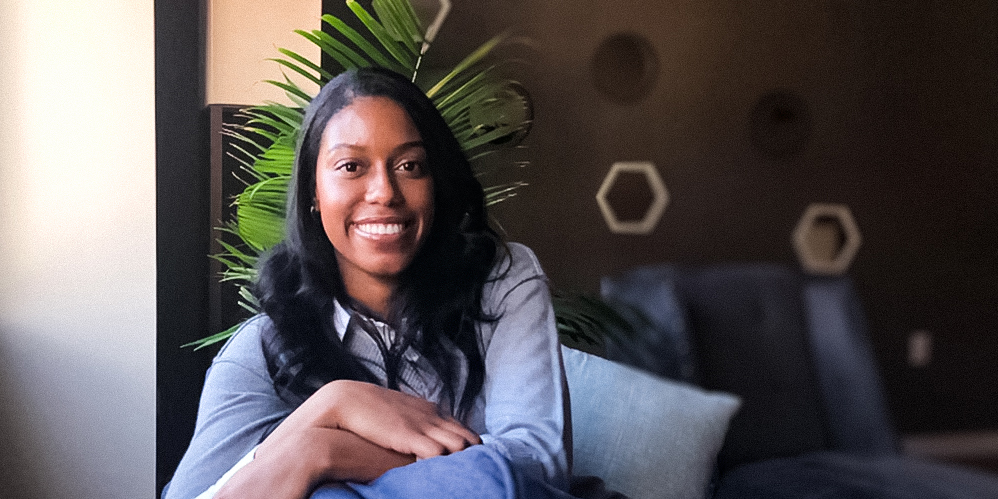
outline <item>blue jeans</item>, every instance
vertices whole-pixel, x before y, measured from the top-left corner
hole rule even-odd
[[[536,478],[519,472],[510,465],[509,461],[492,448],[482,445],[476,445],[455,454],[423,460],[404,467],[392,469],[370,484],[347,483],[324,486],[312,494],[311,499],[392,499],[401,498],[424,499],[461,499],[465,498],[498,499],[571,499],[570,495]]]

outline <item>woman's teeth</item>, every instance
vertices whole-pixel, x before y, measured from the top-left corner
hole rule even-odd
[[[404,229],[404,224],[357,224],[356,226],[357,230],[363,232],[375,235],[391,235],[400,233]]]

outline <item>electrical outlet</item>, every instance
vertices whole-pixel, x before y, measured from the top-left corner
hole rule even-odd
[[[926,330],[914,330],[909,334],[908,341],[908,353],[907,358],[909,366],[916,368],[923,368],[927,366],[931,363],[933,354],[933,336],[931,332]]]

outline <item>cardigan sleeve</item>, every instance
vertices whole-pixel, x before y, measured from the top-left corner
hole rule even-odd
[[[567,390],[548,283],[534,254],[524,246],[511,243],[509,264],[504,277],[495,281],[487,295],[490,311],[502,315],[492,326],[490,335],[482,335],[485,342],[485,377],[483,388],[486,433],[482,435],[483,443],[496,448],[518,469],[563,490],[567,487],[570,470],[570,431],[565,427],[569,419]]]
[[[191,499],[205,491],[263,440],[293,409],[277,395],[267,370],[261,344],[261,330],[269,325],[269,319],[264,316],[257,316],[244,324],[228,341],[214,359],[207,373],[200,401],[195,431],[189,446],[164,494],[164,499]]]

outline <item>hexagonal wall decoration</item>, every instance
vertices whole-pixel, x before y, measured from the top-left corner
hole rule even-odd
[[[861,244],[861,234],[848,206],[844,204],[812,203],[805,210],[793,232],[793,245],[800,264],[806,272],[824,275],[840,275],[848,270]]]
[[[612,166],[595,197],[609,229],[614,233],[643,235],[651,233],[659,221],[669,201],[669,194],[653,163],[649,162],[616,162]],[[644,176],[653,195],[652,200],[640,221],[623,221],[619,220],[608,198],[610,192],[619,176],[622,172],[631,172],[640,174]]]
[[[451,0],[414,0],[412,3],[417,12],[429,12],[433,13],[433,19],[429,24],[426,30],[425,35],[426,42],[422,48],[424,52],[427,48],[429,43],[434,40],[442,24],[449,14],[452,6]]]

